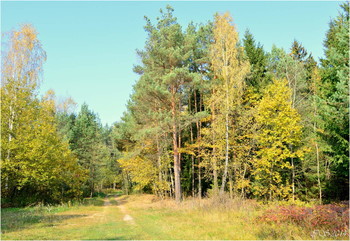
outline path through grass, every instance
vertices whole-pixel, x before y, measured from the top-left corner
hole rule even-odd
[[[85,239],[104,240],[149,239],[159,239],[164,240],[175,239],[179,240],[202,239],[208,240],[239,239],[312,239],[310,231],[291,224],[275,225],[258,222],[257,218],[264,210],[263,206],[247,202],[233,202],[229,204],[217,205],[209,200],[188,200],[177,206],[173,200],[157,200],[153,195],[133,195],[131,196],[109,196],[105,198],[88,199],[84,205],[49,207],[37,207],[17,209],[2,209],[2,239],[18,239],[41,240],[45,239],[58,240],[81,240]],[[339,240],[345,237],[334,237]],[[323,239],[319,235],[316,239]]]
[[[2,210],[2,239],[32,239],[36,240],[45,239],[59,239],[63,240],[86,239],[116,239],[149,239],[150,237],[146,235],[140,230],[124,221],[123,218],[125,215],[118,206],[117,198],[112,196],[104,199],[96,199],[92,202],[86,205],[82,205],[70,207],[61,207],[49,209],[45,207],[39,208],[11,209],[6,209]]]

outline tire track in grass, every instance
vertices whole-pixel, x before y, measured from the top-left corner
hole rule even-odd
[[[127,208],[122,204],[120,202],[116,196],[115,200],[117,203],[118,207],[123,214],[124,215],[123,220],[123,221],[127,222],[127,223],[132,225],[136,225],[136,223],[134,219],[131,215],[129,215]]]

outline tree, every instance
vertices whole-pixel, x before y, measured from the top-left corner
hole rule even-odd
[[[84,103],[81,107],[81,109],[75,121],[73,128],[73,136],[71,142],[71,147],[73,151],[76,155],[79,163],[88,173],[89,179],[88,177],[87,183],[88,187],[84,190],[89,192],[90,196],[93,195],[102,176],[98,174],[103,162],[108,157],[108,153],[105,147],[102,142],[101,131],[101,126],[96,114],[89,110],[88,105]]]
[[[185,98],[184,93],[186,93],[185,89],[188,83],[192,81],[197,76],[189,70],[189,60],[192,55],[192,49],[193,39],[187,37],[181,28],[173,14],[173,9],[168,5],[165,12],[161,11],[162,16],[160,17],[156,26],[152,25],[150,20],[146,18],[147,23],[145,27],[148,37],[144,51],[137,51],[142,61],[142,66],[136,66],[135,71],[142,74],[139,85],[147,87],[143,90],[144,96],[155,96],[157,98],[150,103],[157,104],[158,110],[154,113],[170,113],[168,123],[171,129],[172,141],[172,148],[174,164],[175,188],[175,200],[181,201],[181,182],[180,178],[181,168],[181,154],[179,150],[181,144],[180,135],[181,130],[180,128],[182,120],[181,112]],[[147,95],[147,91],[151,95]]]
[[[10,33],[8,45],[6,49],[8,51],[2,54],[2,108],[2,146],[3,148],[2,153],[3,155],[6,148],[6,159],[8,162],[14,154],[15,145],[13,146],[13,140],[17,131],[20,122],[29,121],[31,117],[20,111],[27,105],[32,107],[36,104],[32,101],[35,91],[40,82],[40,75],[43,63],[46,59],[46,52],[42,49],[40,41],[37,38],[37,33],[31,25],[23,25],[19,31],[14,31]]]
[[[320,109],[322,102],[321,100],[322,96],[321,88],[322,90],[322,83],[319,69],[315,67],[312,73],[310,81],[311,83],[310,90],[312,95],[310,99],[312,110],[310,111],[312,114],[310,120],[311,127],[312,129],[307,133],[308,135],[305,141],[311,144],[309,149],[314,150],[306,155],[304,166],[306,179],[305,181],[305,185],[308,190],[305,191],[310,198],[318,197],[320,205],[322,204],[324,185],[325,187],[325,181],[329,175],[329,165],[327,165],[327,158],[325,154],[329,148],[329,147],[325,141],[322,137],[322,133],[324,133],[324,129],[325,123],[322,119],[320,113]],[[318,183],[315,185],[315,180]],[[318,188],[315,191],[315,186]],[[309,181],[312,184],[308,184]]]
[[[304,127],[309,118],[308,118],[311,108],[309,98],[310,91],[306,80],[307,78],[307,73],[303,62],[297,59],[293,59],[292,54],[288,55],[283,49],[280,49],[275,46],[273,46],[270,54],[269,55],[270,60],[269,62],[270,66],[269,67],[271,72],[273,73],[275,77],[280,79],[285,78],[288,82],[289,87],[292,91],[291,99],[292,107],[296,109],[301,116]],[[293,158],[291,158],[292,170],[292,183],[293,201],[297,192],[295,182],[303,178],[303,176],[301,169],[301,160]],[[293,146],[289,147],[293,149]]]
[[[42,66],[46,56],[37,37],[37,33],[31,25],[23,25],[19,31],[12,31],[7,52],[3,54],[2,65],[1,107],[2,117],[1,115],[2,140],[1,150],[2,192],[3,202],[9,202],[13,205],[25,205],[29,203],[42,201],[47,202],[57,202],[80,195],[79,184],[84,180],[84,173],[77,164],[76,160],[68,148],[68,143],[64,141],[58,133],[55,121],[55,104],[53,100],[53,92],[51,91],[41,100],[37,98],[36,92],[39,85]]]
[[[340,199],[348,199],[349,195],[349,156],[348,158],[349,150],[349,84],[348,85],[349,77],[349,6],[347,2],[341,5],[342,11],[336,19],[331,20],[324,44],[325,48],[325,59],[321,59],[322,69],[322,102],[319,113],[325,123],[323,137],[331,148],[327,152],[328,159],[331,164],[331,178],[327,188],[327,194],[328,198],[333,197]]]
[[[72,146],[73,131],[73,129],[75,122],[76,116],[75,112],[74,112],[77,105],[77,103],[71,98],[67,98],[62,101],[58,102],[56,105],[56,119],[58,131]]]
[[[195,196],[195,176],[197,175],[198,183],[197,187],[199,199],[200,197],[201,199],[203,187],[202,179],[203,166],[201,152],[203,151],[202,146],[202,129],[203,125],[202,121],[208,114],[205,109],[204,100],[208,91],[210,90],[210,84],[212,72],[210,68],[209,49],[210,45],[213,40],[213,36],[212,32],[213,24],[211,21],[206,24],[197,26],[192,23],[188,26],[186,33],[189,37],[194,39],[194,43],[192,46],[193,55],[191,58],[189,67],[191,72],[199,74],[199,78],[195,78],[189,85],[188,102],[187,115],[196,123],[191,123],[188,130],[190,136],[185,145],[185,153],[190,154],[191,158],[191,176],[192,196]],[[215,176],[214,180],[217,180],[217,174]],[[197,173],[195,171],[195,167],[197,167]]]
[[[249,74],[247,77],[247,84],[253,88],[255,92],[261,92],[264,87],[270,82],[270,78],[268,74],[267,67],[267,56],[263,49],[263,45],[262,47],[259,42],[257,45],[253,36],[248,29],[245,33],[243,41],[245,53],[249,60],[251,69]]]
[[[255,181],[254,186],[254,194],[271,200],[274,198],[288,198],[291,190],[289,175],[289,170],[294,168],[288,160],[292,158],[303,158],[303,151],[290,148],[292,146],[298,146],[301,140],[302,128],[300,124],[300,116],[292,106],[291,96],[293,91],[288,87],[288,82],[285,80],[279,80],[275,79],[273,83],[268,86],[264,93],[263,97],[259,102],[257,106],[256,120],[260,128],[257,136],[258,146],[257,157],[254,164],[254,169],[253,173]]]
[[[243,49],[238,46],[238,35],[232,22],[233,21],[228,12],[223,15],[216,15],[213,30],[214,42],[210,48],[210,56],[211,66],[216,79],[215,83],[213,83],[213,93],[210,101],[213,106],[211,110],[213,113],[218,112],[212,121],[213,126],[217,125],[219,129],[224,130],[224,136],[219,136],[221,133],[214,138],[225,139],[225,147],[223,148],[225,155],[225,162],[220,193],[223,193],[225,188],[228,173],[229,159],[229,149],[230,151],[229,141],[230,133],[232,133],[232,126],[230,129],[230,121],[229,116],[235,116],[238,107],[241,103],[244,86],[244,80],[249,70],[249,64],[243,57]],[[220,128],[221,125],[224,129]]]
[[[291,55],[294,60],[297,60],[301,62],[306,60],[305,59],[307,55],[308,54],[306,50],[302,45],[301,43],[300,43],[296,40],[294,40],[292,44],[291,51]]]

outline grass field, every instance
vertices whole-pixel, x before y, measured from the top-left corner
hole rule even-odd
[[[252,201],[245,201],[235,200],[223,203],[207,199],[189,199],[178,205],[172,200],[160,200],[151,195],[132,195],[130,196],[109,196],[105,198],[99,198],[87,199],[82,203],[70,205],[52,206],[41,206],[22,208],[10,208],[2,209],[1,215],[2,239],[19,239],[40,240],[44,239],[57,240],[80,240],[84,239],[105,240],[148,239],[159,239],[163,240],[174,239],[180,240],[197,239],[215,240],[230,239],[303,239],[350,239],[345,235],[327,235],[325,230],[311,230],[299,225],[288,223],[275,224],[262,222],[258,219],[268,207]]]

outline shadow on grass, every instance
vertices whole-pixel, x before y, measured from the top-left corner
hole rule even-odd
[[[118,205],[122,204],[126,202],[127,197],[124,197],[118,200],[122,200],[120,204],[119,201],[117,201],[114,199],[120,196],[119,194],[107,194],[105,198],[97,197],[90,198],[86,198],[78,204],[85,206],[105,206],[105,199],[107,198],[110,202],[109,206],[110,205]]]
[[[54,226],[59,223],[65,220],[74,218],[78,218],[88,216],[86,215],[55,215],[46,213],[40,210],[26,209],[21,210],[1,209],[1,229],[3,234],[6,233],[17,231],[29,228],[34,225],[41,224],[40,227],[47,227]]]
[[[94,197],[95,198],[85,198],[82,202],[81,204],[84,206],[104,206],[104,201],[103,199]]]
[[[104,240],[136,240],[137,238],[137,236],[135,235],[133,236],[120,236],[111,238],[107,238]]]

